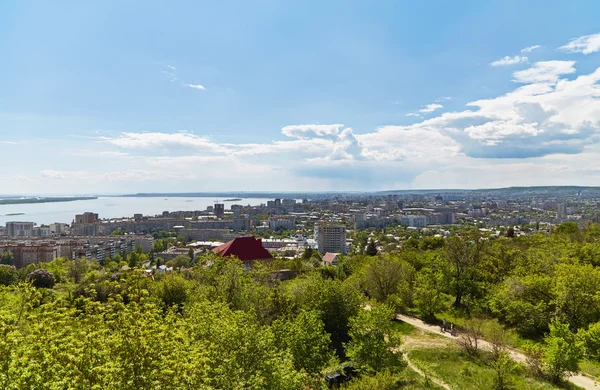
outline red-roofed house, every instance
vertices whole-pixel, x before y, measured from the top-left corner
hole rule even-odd
[[[271,254],[263,247],[261,239],[257,239],[252,236],[248,236],[244,237],[238,237],[218,247],[213,249],[214,253],[222,257],[235,256],[245,263],[248,263],[254,261],[259,261],[272,260],[273,258]]]
[[[341,254],[337,253],[328,252],[323,256],[322,261],[323,265],[327,265],[336,266],[339,264],[340,260],[339,255]]]

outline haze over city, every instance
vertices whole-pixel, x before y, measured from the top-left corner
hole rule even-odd
[[[230,4],[187,1],[173,3],[147,2],[143,5],[114,1],[61,3],[36,1],[0,3],[0,49],[3,58],[0,76],[0,152],[5,163],[0,166],[0,187],[3,194],[69,194],[206,191],[312,191],[435,188],[483,188],[522,185],[595,185],[599,184],[600,50],[599,3],[592,1],[568,2],[396,2],[304,2],[291,4],[275,1]]]

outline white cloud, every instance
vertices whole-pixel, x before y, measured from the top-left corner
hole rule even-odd
[[[596,34],[588,35],[572,39],[565,45],[560,47],[559,49],[569,52],[578,53],[589,54],[600,51],[600,33]]]
[[[146,133],[123,132],[117,137],[101,137],[102,140],[123,148],[134,149],[156,149],[176,147],[189,147],[209,149],[222,150],[223,148],[211,141],[205,137],[201,137],[189,132],[167,133],[154,132]]]
[[[131,170],[121,170],[110,172],[93,172],[80,170],[76,171],[46,170],[40,171],[40,176],[45,179],[67,181],[83,181],[93,183],[97,183],[117,181],[151,181],[159,179],[162,175],[162,171],[152,171],[140,169],[133,169]],[[190,179],[194,177],[188,173],[169,172],[169,179]]]
[[[509,136],[535,136],[539,134],[540,130],[532,123],[522,123],[518,120],[513,119],[508,121],[493,121],[484,123],[483,125],[466,127],[464,130],[473,140],[484,140],[489,141],[502,139]]]
[[[534,45],[532,46],[531,46],[521,49],[521,53],[528,53],[542,47],[539,45]]]
[[[419,112],[424,113],[431,113],[439,109],[443,108],[443,105],[435,103],[433,103],[425,106],[425,108],[419,110]]]
[[[452,97],[448,96],[443,96],[439,97],[434,101],[438,102],[447,101],[452,99]]]
[[[83,150],[74,150],[67,154],[75,157],[129,157],[130,155],[129,153],[120,151],[105,151]]]
[[[170,82],[175,82],[179,81],[179,78],[177,73],[177,69],[175,66],[171,65],[165,65],[165,69],[162,70],[162,72],[165,76]],[[201,90],[206,90],[205,86],[204,86],[200,84],[195,84],[183,82],[181,82],[181,85],[187,87],[196,89]]]
[[[317,137],[334,136],[338,135],[340,130],[343,126],[343,124],[320,125],[314,124],[308,124],[306,125],[292,125],[286,126],[282,128],[282,133],[288,137],[297,138],[303,138],[316,136]]]
[[[574,73],[577,71],[574,67],[575,61],[561,61],[556,60],[552,61],[537,62],[530,68],[513,73],[514,81],[522,83],[539,83],[543,82],[556,83],[561,75]]]
[[[417,113],[412,112],[410,113],[405,114],[406,117],[421,117],[421,115]]]
[[[200,90],[204,90],[206,89],[203,85],[199,84],[184,84],[187,86],[191,88],[197,89]]]
[[[170,82],[174,82],[178,81],[176,70],[176,68],[172,66],[168,65],[167,66],[168,69],[162,70],[162,72],[165,76]]]
[[[311,139],[303,139],[280,141],[275,141],[271,143],[257,144],[226,144],[222,146],[232,149],[229,155],[234,156],[247,156],[270,155],[278,155],[281,153],[285,153],[287,157],[294,156],[302,157],[303,156],[323,155],[329,153],[334,147],[334,141],[320,138],[313,138]]]
[[[518,56],[518,55],[513,57],[507,56],[506,56],[498,60],[491,62],[490,65],[494,67],[499,66],[504,66],[517,64],[521,63],[525,63],[528,61],[528,57],[524,56]]]
[[[86,188],[105,188],[100,182],[117,183],[111,188],[133,188],[137,191],[151,191],[152,180],[164,183],[171,179],[189,183],[189,190],[220,189],[368,189],[427,187],[480,187],[543,184],[582,184],[600,181],[600,139],[600,69],[576,76],[575,61],[541,61],[513,74],[514,81],[520,83],[507,93],[467,103],[465,109],[441,113],[442,104],[432,103],[409,115],[422,118],[407,126],[387,125],[372,129],[353,129],[340,124],[301,124],[284,126],[275,141],[248,143],[231,141],[223,143],[190,131],[170,133],[154,132],[126,132],[98,139],[104,143],[96,155],[102,156],[103,166],[97,168],[97,159],[78,159],[76,171],[47,168],[40,175],[22,174],[44,181],[49,189],[49,180],[61,180],[60,188],[79,188],[78,180],[90,183]],[[2,175],[13,172],[0,166],[0,184],[9,183]],[[29,188],[27,182],[18,188]],[[173,191],[182,189],[179,185]]]

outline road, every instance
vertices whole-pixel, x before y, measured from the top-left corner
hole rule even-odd
[[[458,341],[457,337],[451,335],[447,332],[440,332],[440,327],[435,325],[426,324],[421,319],[400,314],[396,314],[396,318],[405,322],[417,328],[453,339]],[[596,384],[593,379],[583,375],[577,374],[573,374],[567,378],[572,383],[586,390],[600,390],[600,385]],[[527,356],[519,350],[513,349],[508,349],[511,357],[514,361],[525,363],[527,360]],[[492,345],[488,342],[484,340],[478,340],[478,346],[486,350],[492,350]]]

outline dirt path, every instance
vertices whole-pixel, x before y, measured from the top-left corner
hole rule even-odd
[[[421,319],[400,314],[396,314],[396,318],[405,322],[417,328],[449,338],[458,341],[457,337],[451,335],[447,332],[441,332],[439,326],[431,325],[424,323]],[[576,375],[571,375],[568,379],[570,382],[578,386],[587,390],[600,390],[600,386],[595,383],[592,378],[578,374]],[[510,355],[513,360],[524,364],[527,360],[527,356],[518,350],[512,349],[508,349]],[[483,349],[488,350],[492,350],[492,345],[488,342],[484,340],[479,340],[478,344]]]

